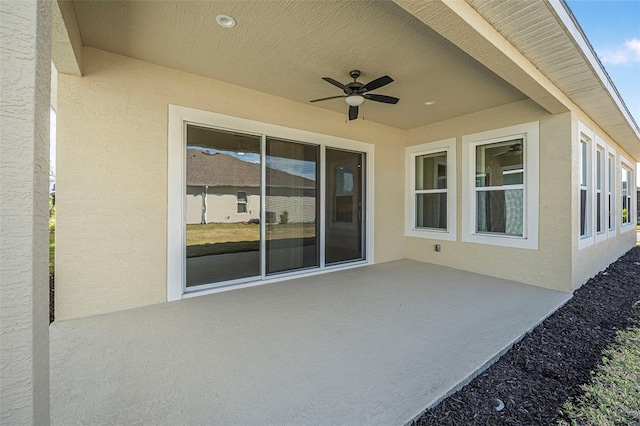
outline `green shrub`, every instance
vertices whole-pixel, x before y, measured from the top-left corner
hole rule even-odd
[[[284,211],[280,216],[280,224],[287,224],[289,220],[289,215],[288,211]]]

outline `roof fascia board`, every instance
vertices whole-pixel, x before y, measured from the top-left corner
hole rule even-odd
[[[464,1],[439,0],[426,2],[413,0],[394,0],[395,3],[457,46],[552,114],[563,113],[570,110],[573,102],[547,78],[469,4]]]
[[[53,23],[52,46],[52,60],[58,72],[78,76],[82,76],[82,65],[81,58],[83,45],[75,11],[72,1],[68,0],[54,0],[52,18]]]
[[[638,126],[605,69],[595,53],[594,49],[588,41],[576,19],[562,0],[547,0],[552,10],[580,50],[582,54],[589,64],[605,89],[613,101],[617,106],[621,112],[638,139],[640,139],[640,130]]]

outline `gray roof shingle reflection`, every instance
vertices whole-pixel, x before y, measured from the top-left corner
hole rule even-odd
[[[187,149],[187,185],[194,186],[209,186],[260,187],[260,164],[247,162],[226,154],[218,153],[213,154],[197,149]],[[316,185],[315,181],[272,168],[267,168],[267,186],[273,187],[313,189]]]

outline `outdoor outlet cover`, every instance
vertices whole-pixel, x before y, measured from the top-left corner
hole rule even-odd
[[[440,252],[441,250],[441,246],[440,244],[436,244],[435,247],[435,251]]]

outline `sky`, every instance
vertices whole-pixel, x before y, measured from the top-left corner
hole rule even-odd
[[[640,0],[567,0],[568,4],[614,84],[628,108],[636,123],[640,123]]]

